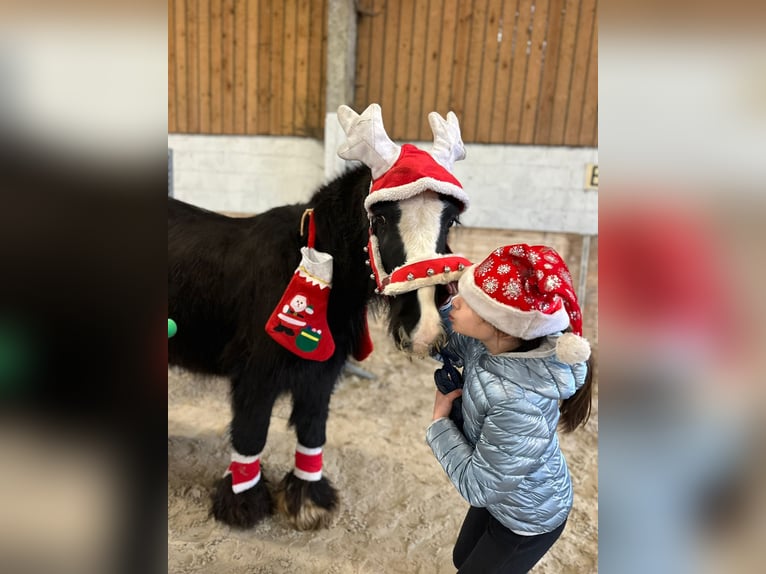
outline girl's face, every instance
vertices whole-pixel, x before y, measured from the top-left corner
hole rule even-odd
[[[470,308],[460,295],[455,295],[452,301],[452,309],[449,315],[452,325],[452,329],[456,332],[479,340],[484,342],[494,339],[497,330],[489,323],[483,319]]]

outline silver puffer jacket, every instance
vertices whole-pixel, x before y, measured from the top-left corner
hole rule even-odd
[[[568,398],[583,385],[587,370],[586,363],[566,364],[557,360],[555,347],[558,335],[546,337],[540,347],[529,352],[491,355],[481,342],[452,332],[448,344],[449,350],[462,357],[464,365],[463,410],[465,436],[448,417],[436,420],[427,429],[426,439],[436,457],[459,492],[472,506],[486,508],[499,522],[518,534],[532,535],[550,532],[563,523],[571,509],[573,497],[571,480],[556,432],[559,416],[559,400]]]

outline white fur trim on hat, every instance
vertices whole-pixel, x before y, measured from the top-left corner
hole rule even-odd
[[[458,293],[477,314],[503,332],[518,338],[528,340],[562,331],[569,327],[569,316],[564,306],[552,314],[547,314],[536,310],[528,311],[523,311],[501,303],[493,299],[477,286],[474,280],[474,271],[478,265],[473,265],[465,270],[458,283]]]
[[[561,362],[568,364],[577,364],[585,361],[590,357],[591,349],[589,342],[584,338],[573,333],[568,332],[561,335],[556,342],[556,355]]]
[[[463,203],[463,209],[467,209],[469,205],[469,198],[462,188],[451,183],[439,180],[429,177],[424,177],[415,181],[400,186],[380,189],[370,193],[365,200],[364,205],[365,209],[369,212],[370,206],[375,203],[381,201],[397,201],[410,198],[429,190],[442,194],[454,197]]]

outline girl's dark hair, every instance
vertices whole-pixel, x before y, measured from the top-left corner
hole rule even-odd
[[[586,377],[583,385],[569,398],[562,401],[560,405],[560,424],[564,432],[571,432],[587,422],[591,413],[592,386],[594,363],[592,355],[586,362],[587,370]]]

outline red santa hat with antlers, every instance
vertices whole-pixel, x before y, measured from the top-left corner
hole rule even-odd
[[[383,125],[381,107],[373,102],[360,115],[344,104],[338,108],[338,120],[347,137],[338,150],[338,155],[344,159],[361,161],[371,169],[370,192],[364,203],[368,216],[372,217],[371,206],[380,201],[403,201],[429,190],[459,200],[463,212],[468,206],[469,200],[460,183],[451,172],[455,161],[462,159],[466,156],[456,115],[450,111],[445,119],[436,112],[431,112],[428,118],[434,137],[434,145],[429,153],[411,144],[397,145],[388,136]],[[455,282],[471,262],[460,255],[449,253],[423,253],[393,270],[389,275],[381,263],[378,240],[371,225],[369,241],[365,249],[369,254],[368,262],[377,285],[377,292],[387,296],[394,296],[427,286]]]
[[[434,137],[434,145],[429,153],[411,144],[397,145],[388,137],[383,126],[381,107],[374,102],[359,115],[349,107],[342,104],[338,110],[338,120],[349,138],[338,151],[338,155],[345,159],[361,161],[371,168],[373,178],[369,195],[365,201],[365,207],[368,211],[373,203],[381,201],[396,201],[412,197],[427,190],[454,197],[460,201],[464,210],[468,207],[469,199],[462,186],[452,173],[454,162],[465,158],[465,150],[461,137],[458,119],[453,112],[448,112],[446,119],[436,112],[431,112],[428,118]]]

